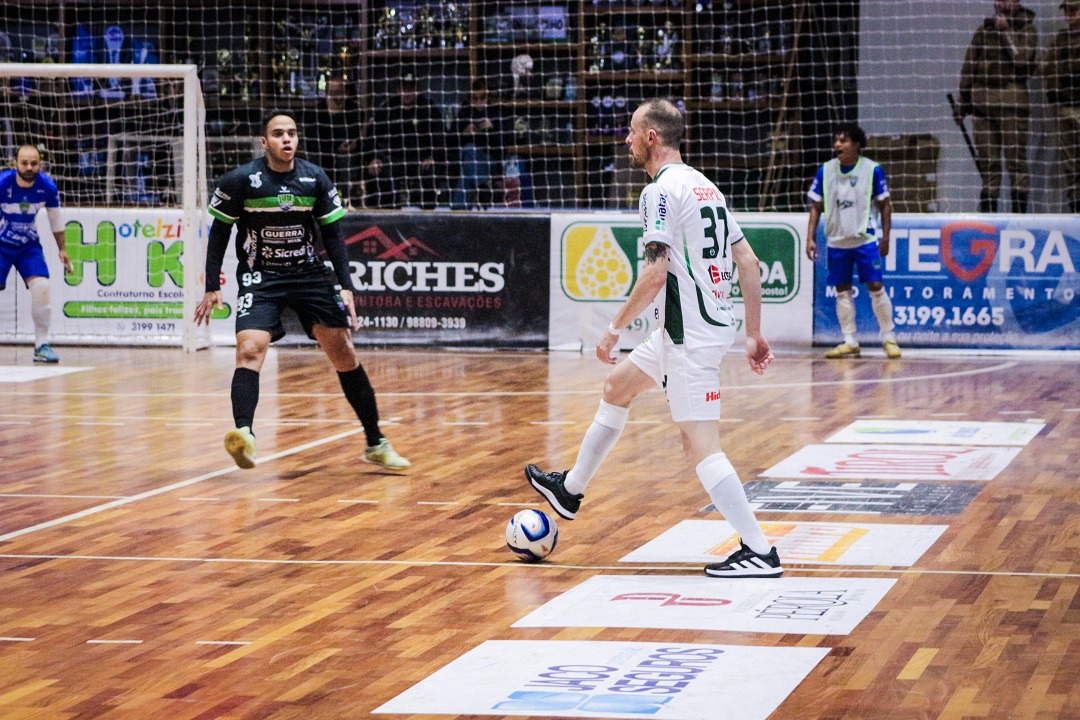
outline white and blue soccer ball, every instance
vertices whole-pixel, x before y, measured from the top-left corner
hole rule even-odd
[[[537,562],[548,556],[555,548],[558,538],[558,528],[553,518],[538,509],[527,509],[519,512],[510,520],[506,527],[505,536],[508,548],[521,559],[527,562]]]

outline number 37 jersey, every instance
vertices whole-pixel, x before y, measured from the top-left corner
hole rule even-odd
[[[659,303],[663,325],[672,343],[696,347],[730,344],[735,327],[731,295],[733,268],[731,245],[744,240],[741,229],[727,208],[726,200],[713,183],[700,172],[684,164],[668,164],[661,168],[653,180],[641,193],[639,213],[643,228],[643,244],[662,243],[668,247],[670,259],[665,294]]]

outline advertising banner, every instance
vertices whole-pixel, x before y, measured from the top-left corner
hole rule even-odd
[[[641,241],[641,225],[636,213],[596,213],[592,214],[556,214],[551,216],[550,349],[579,351],[592,348],[628,295],[642,266],[644,247]],[[763,291],[762,329],[770,343],[807,344],[810,340],[812,319],[811,290],[802,279],[810,277],[811,265],[804,255],[806,216],[801,214],[739,213],[736,217],[760,260]],[[620,334],[618,349],[631,350],[656,328],[655,310],[649,309]],[[740,331],[744,316],[736,273],[732,293],[735,303],[735,314]]]
[[[66,247],[75,271],[67,276],[59,261],[45,212],[38,214],[37,225],[51,277],[52,337],[55,342],[130,345],[181,345],[183,326],[184,243],[181,239],[181,210],[154,209],[64,209]],[[7,290],[0,294],[0,341],[27,342],[34,340],[29,293],[13,271],[7,278]],[[233,340],[232,310],[236,296],[234,283],[235,255],[231,252],[226,254],[225,308],[215,312],[210,328],[215,341]]]
[[[1032,421],[1021,423],[1002,422],[869,420],[857,420],[826,439],[826,443],[880,443],[899,444],[989,446],[1025,446],[1046,427],[1045,423]]]
[[[737,708],[738,720],[766,720],[831,649],[812,647],[756,647],[710,644],[589,641],[488,640],[373,711],[377,714],[475,715],[595,718],[651,717],[678,720],[713,720],[730,715],[724,708]]]
[[[744,487],[751,506],[755,512],[790,512],[927,516],[956,515],[962,512],[986,485],[980,482],[911,482],[791,480],[777,481],[760,480],[746,483]],[[710,504],[703,511],[715,511],[716,507]]]
[[[1031,349],[1080,349],[1080,274],[1080,220],[1075,216],[1025,215],[999,216],[894,214],[890,250],[883,267],[886,288],[892,300],[897,340],[902,347]],[[835,311],[835,288],[826,286],[827,270],[823,256],[814,268],[814,344],[836,344],[842,339]],[[855,280],[857,325],[859,342],[872,346],[878,344],[878,328],[865,287]],[[819,229],[818,244],[824,248],[823,229]]]
[[[1014,459],[1022,447],[971,447],[936,445],[867,445],[825,444],[806,446],[762,473],[763,477],[780,478],[845,479],[914,480],[949,480],[990,481]]]
[[[359,344],[434,344],[515,347],[544,347],[547,341],[549,219],[548,215],[392,214],[349,214],[342,220],[351,263],[360,332],[355,336]]]
[[[891,579],[861,578],[791,578],[769,579],[738,578],[720,581],[707,577],[637,576],[599,576],[590,578],[550,601],[517,622],[511,627],[612,627],[708,630],[742,632],[817,634],[848,634],[873,609],[896,582]]]
[[[761,527],[770,543],[776,546],[782,562],[835,565],[859,565],[912,566],[948,527],[944,525],[908,525],[869,523],[783,522],[762,522]],[[740,547],[741,538],[725,520],[684,520],[621,559],[620,562],[650,563],[668,562],[709,564],[724,559]]]

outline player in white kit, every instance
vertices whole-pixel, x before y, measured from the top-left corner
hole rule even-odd
[[[752,370],[761,375],[774,357],[760,331],[761,285],[758,259],[726,205],[723,195],[704,175],[682,162],[679,146],[685,128],[680,111],[666,99],[647,100],[634,112],[626,141],[634,164],[645,169],[651,179],[639,199],[646,260],[629,297],[595,347],[598,359],[608,364],[617,364],[611,354],[621,330],[658,300],[655,315],[660,327],[609,374],[598,411],[583,440],[574,467],[565,473],[541,471],[535,464],[527,466],[525,476],[563,518],[574,520],[586,487],[621,434],[633,398],[654,387],[663,386],[688,459],[717,508],[741,536],[741,547],[723,562],[705,566],[706,574],[722,577],[779,577],[783,571],[776,549],[770,545],[757,522],[735,470],[720,446],[720,361],[737,336],[730,294],[734,267],[738,266],[740,286],[745,305],[746,355]]]

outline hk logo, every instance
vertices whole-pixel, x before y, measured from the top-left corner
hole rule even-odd
[[[731,604],[730,600],[719,598],[695,597],[685,597],[675,593],[642,592],[644,593],[630,593],[613,596],[612,601],[627,600],[636,601],[659,602],[660,606],[715,607]]]
[[[720,400],[720,391],[710,391],[705,394],[705,402],[715,402]]]
[[[259,171],[249,176],[250,183],[252,188],[259,188],[262,186],[261,171]]]

